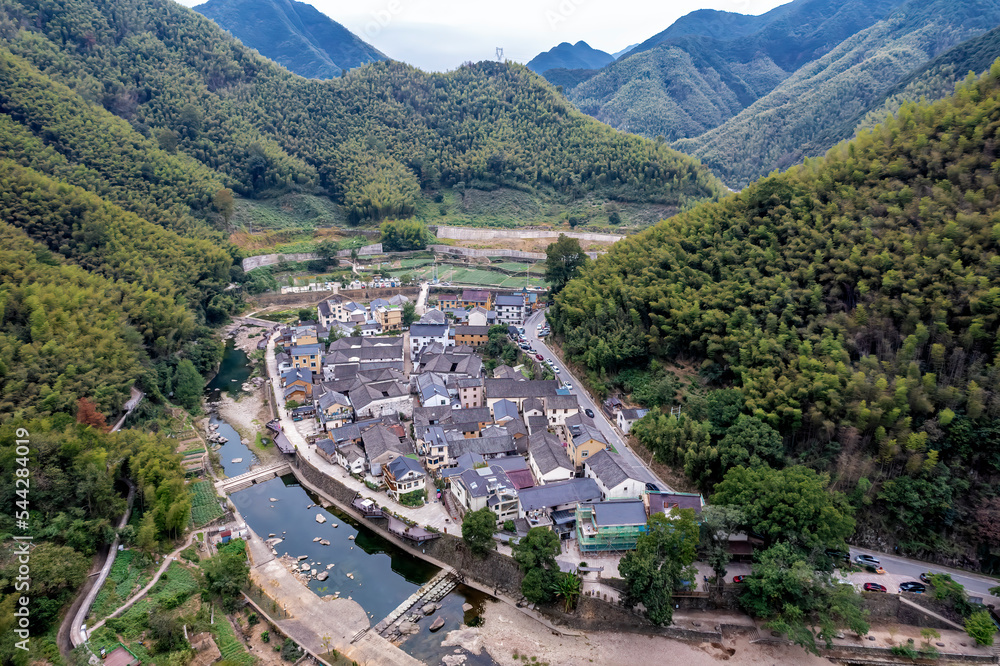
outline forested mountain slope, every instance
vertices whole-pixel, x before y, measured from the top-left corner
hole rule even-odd
[[[738,189],[775,169],[783,169],[807,156],[820,155],[842,138],[845,125],[886,94],[899,80],[932,58],[965,40],[988,31],[1000,23],[1000,2],[996,0],[974,0],[958,4],[945,0],[909,0],[878,23],[850,37],[825,56],[802,67],[768,94],[724,123],[695,138],[678,140],[674,145],[702,160],[731,187]]]
[[[880,99],[876,101],[862,117],[854,119],[845,124],[842,138],[849,138],[864,128],[870,128],[881,122],[889,115],[896,112],[904,101],[934,101],[952,94],[956,85],[971,73],[978,75],[986,71],[1000,55],[1000,28],[995,28],[984,34],[967,40],[947,51],[905,77]]]
[[[760,422],[755,428],[780,432],[777,451],[743,451],[737,460],[798,461],[833,472],[836,486],[848,492],[859,513],[859,540],[874,543],[892,533],[906,551],[969,563],[990,561],[1000,550],[995,526],[1000,517],[995,481],[1000,480],[1000,224],[1000,152],[1000,62],[981,80],[961,87],[956,95],[929,106],[903,105],[897,118],[783,174],[766,178],[717,203],[703,205],[620,242],[557,295],[552,319],[569,355],[587,366],[597,387],[618,370],[646,366],[649,357],[694,361],[713,387],[732,385],[737,391],[726,399],[736,410]],[[691,395],[682,419],[653,415],[636,425],[636,431],[664,461],[681,466],[708,491],[725,470],[720,429],[696,425],[706,412]]]
[[[339,76],[345,71],[367,63],[389,59],[384,54],[309,4],[295,0],[211,0],[193,8],[197,12],[211,19],[246,45],[304,78],[327,79]]]
[[[527,68],[537,73],[541,74],[548,70],[556,68],[573,69],[597,69],[613,61],[614,57],[606,52],[595,49],[582,40],[574,44],[564,42],[536,56],[526,64]]]
[[[302,80],[254,54],[205,18],[168,0],[60,0],[41,6],[27,0],[4,5],[4,36],[11,51],[78,95],[129,121],[137,133],[153,138],[166,153],[177,151],[204,164],[241,195],[258,197],[290,189],[323,190],[345,204],[352,219],[410,215],[422,188],[480,183],[577,196],[589,192],[630,201],[651,201],[679,206],[718,193],[718,183],[704,168],[664,146],[615,132],[581,114],[563,101],[543,80],[521,66],[482,62],[447,74],[428,74],[399,63],[378,63],[353,70],[345,77],[328,81]]]
[[[693,12],[570,90],[567,96],[583,111],[611,125],[651,137],[659,135],[669,140],[697,136],[730,118],[766,94],[804,64],[826,54],[846,38],[880,20],[902,0],[796,0],[757,17],[710,10]]]

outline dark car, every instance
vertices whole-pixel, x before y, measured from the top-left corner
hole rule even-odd
[[[591,417],[589,418],[594,418],[595,415],[592,409],[588,408],[585,408],[584,412],[585,412],[586,416]]]
[[[733,577],[733,583],[740,584],[738,583],[743,583],[747,576],[743,575],[738,575]]]
[[[866,591],[875,592],[887,592],[887,588],[877,583],[869,582],[863,585],[863,589]]]
[[[931,584],[931,576],[934,575],[932,572],[924,572],[919,575],[920,581],[926,584]]]
[[[658,485],[648,482],[645,485],[647,491],[654,492],[661,492],[661,490]]]
[[[914,581],[900,583],[899,592],[908,592],[918,594],[924,593],[926,591],[926,587],[921,583]]]

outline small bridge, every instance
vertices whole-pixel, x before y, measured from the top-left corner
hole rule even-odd
[[[385,507],[381,507],[372,501],[357,495],[351,503],[351,506],[366,518],[372,519],[383,518],[388,521],[388,530],[397,536],[419,543],[428,541],[441,537],[440,533],[431,531],[418,526],[410,526],[390,512]]]
[[[291,465],[287,462],[279,462],[255,469],[235,477],[223,479],[216,482],[216,490],[222,494],[237,492],[258,483],[291,473]]]

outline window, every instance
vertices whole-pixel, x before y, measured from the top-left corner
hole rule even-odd
[[[588,457],[589,453],[588,451],[583,451],[581,455],[581,457]]]

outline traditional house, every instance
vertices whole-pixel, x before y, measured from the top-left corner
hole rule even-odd
[[[491,406],[494,420],[497,424],[502,424],[508,421],[519,417],[518,404],[505,399],[494,402]]]
[[[585,424],[569,427],[572,438],[568,444],[567,453],[576,468],[581,467],[586,459],[600,451],[607,448],[608,444],[603,434],[595,426]]]
[[[468,309],[478,307],[488,311],[492,304],[492,293],[487,290],[464,289],[462,293],[459,307]]]
[[[646,507],[647,515],[651,516],[656,513],[664,513],[669,514],[678,509],[693,509],[696,514],[700,514],[704,506],[704,500],[700,493],[685,493],[654,491],[649,491],[642,497]]]
[[[583,464],[585,477],[594,479],[602,490],[602,499],[610,499],[641,498],[646,491],[646,484],[654,482],[652,478],[645,470],[636,469],[625,461],[619,454],[611,452],[607,449],[602,449],[586,459]]]
[[[411,325],[409,330],[410,342],[410,351],[411,359],[417,359],[426,346],[434,342],[439,342],[448,347],[452,342],[449,337],[449,328],[447,324],[428,324],[418,323]]]
[[[518,496],[516,488],[501,466],[492,465],[467,470],[452,478],[451,491],[460,505],[467,511],[475,511],[488,507],[492,510],[496,517],[496,522],[501,523],[518,518]]]
[[[556,436],[546,431],[530,434],[528,441],[528,462],[537,482],[543,484],[567,480],[574,476],[574,466],[567,454],[563,445]]]
[[[417,437],[416,444],[417,453],[423,457],[424,465],[431,471],[450,465],[449,450],[449,443],[444,430],[441,426],[435,425],[427,428],[421,435]]]
[[[498,323],[519,326],[523,325],[526,317],[525,298],[518,294],[511,294],[509,295],[500,295],[496,296],[494,305],[497,315]]]
[[[447,386],[449,392],[461,405],[465,409],[483,406],[483,383],[481,378],[460,378],[448,379]]]
[[[383,467],[397,457],[413,453],[413,447],[408,439],[402,438],[383,425],[377,425],[362,433],[361,438],[366,457],[369,470],[373,477],[382,477]]]
[[[353,414],[351,404],[347,396],[339,392],[331,390],[327,390],[316,398],[317,414],[322,428],[326,431],[332,428],[340,427],[353,420]]]
[[[493,379],[516,381],[527,381],[527,378],[521,373],[516,371],[511,367],[505,364],[502,364],[493,369]]]
[[[416,376],[416,384],[417,392],[422,407],[450,406],[452,403],[452,399],[447,388],[445,379],[436,373],[426,372]]]
[[[319,322],[325,327],[330,328],[339,322],[347,322],[347,317],[343,305],[345,299],[339,295],[334,295],[318,304],[318,310]]]
[[[281,375],[280,383],[284,391],[284,398],[286,402],[293,399],[303,403],[307,399],[312,397],[313,393],[313,378],[312,371],[307,368],[294,368]],[[293,391],[297,393],[299,397],[289,397]]]
[[[503,400],[508,400],[517,404],[519,410],[524,400],[531,398],[545,398],[556,395],[561,383],[555,380],[542,380],[520,381],[505,379],[486,379],[484,382],[486,402],[491,409],[496,402]]]
[[[445,430],[449,445],[449,457],[454,460],[465,453],[475,453],[481,455],[487,460],[502,456],[521,455],[517,442],[502,429],[490,425],[483,429],[480,437],[465,438],[460,432],[452,430]]]
[[[426,485],[426,476],[423,469],[416,460],[404,455],[393,459],[383,467],[383,479],[386,484],[388,494],[398,502],[402,502],[402,497],[412,493],[425,491]]]
[[[551,483],[522,490],[518,493],[519,501],[519,516],[526,519],[531,527],[540,526],[550,527],[563,539],[568,539],[573,536],[576,520],[575,510],[579,504],[600,501],[600,489],[592,479],[574,478],[564,481]]]
[[[617,414],[616,418],[618,427],[626,434],[629,433],[633,424],[649,413],[649,409],[622,409]]]
[[[474,353],[457,353],[450,351],[442,353],[431,350],[438,348],[438,343],[433,343],[433,345],[425,347],[419,359],[418,372],[433,372],[441,375],[446,379],[463,377],[468,378],[479,378],[482,374],[482,358]],[[454,346],[446,349],[456,349]],[[472,348],[462,347],[471,350]]]
[[[535,483],[533,475],[528,463],[523,456],[518,455],[514,456],[498,457],[491,460],[490,464],[494,466],[499,466],[505,471],[508,477],[517,490],[533,487]]]
[[[289,350],[293,368],[306,368],[315,373],[321,372],[321,345],[315,344],[308,344],[310,345],[294,346]]]
[[[430,426],[440,425],[446,433],[454,432],[465,438],[477,438],[481,435],[482,429],[493,422],[491,411],[487,407],[454,409],[449,406],[428,408],[418,407],[413,410],[413,416],[415,436],[420,438]]]
[[[456,344],[467,345],[476,348],[484,346],[489,340],[489,326],[483,325],[456,325],[454,329],[455,333],[455,340]]]
[[[581,504],[576,508],[576,528],[578,544],[581,553],[590,552],[617,552],[634,550],[638,539],[647,529],[647,518],[642,499],[621,499]]]
[[[284,374],[293,368],[292,362],[290,354],[283,352],[275,354],[277,369],[279,376]]]
[[[562,395],[558,394],[544,397],[545,413],[546,417],[550,425],[565,425],[568,418],[580,412],[579,404],[577,396],[570,394]]]

